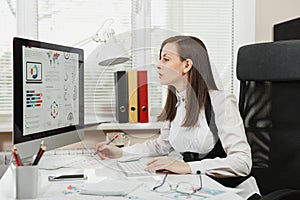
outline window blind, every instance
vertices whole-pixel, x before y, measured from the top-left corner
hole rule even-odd
[[[43,2],[39,2],[39,39],[62,43],[62,44],[71,45],[91,35],[100,27],[107,15],[107,11],[110,10],[110,18],[114,19],[117,25],[116,33],[123,33],[131,29],[134,34],[135,29],[150,27],[168,30],[165,32],[151,33],[151,63],[144,63],[148,71],[149,85],[149,103],[151,119],[154,119],[159,113],[163,104],[162,95],[162,88],[159,84],[155,66],[157,62],[160,43],[171,34],[187,34],[196,36],[202,39],[207,46],[213,66],[223,81],[223,87],[230,90],[233,83],[230,81],[233,75],[232,69],[233,43],[233,0],[227,0],[220,2],[208,0],[182,0],[178,1],[164,0],[151,0],[151,12],[147,12],[148,8],[142,7],[149,5],[144,1],[134,1],[128,2],[115,0],[110,2],[100,1],[67,1],[51,0]],[[114,105],[114,86],[113,72],[119,70],[138,67],[141,53],[133,49],[131,53],[133,63],[128,62],[119,66],[109,67],[101,67],[86,63],[85,68],[85,109],[87,122],[91,116],[93,121],[109,121],[113,120],[115,116]],[[85,58],[87,59],[90,52],[95,48],[95,44],[89,44],[82,47],[86,52]],[[128,36],[132,38],[132,45],[136,41],[137,37],[133,34]],[[150,53],[146,47],[144,57],[147,57],[146,52]],[[157,40],[157,34],[159,34],[160,41]],[[117,30],[121,26],[126,28]]]
[[[222,83],[220,84],[222,88],[231,91],[233,94],[233,84],[234,70],[233,66],[234,52],[234,0],[225,0],[221,1],[217,0],[180,0],[176,1],[168,0],[151,0],[151,17],[152,27],[155,27],[167,30],[173,33],[196,36],[204,42],[207,48],[214,71],[215,79],[219,77]]]
[[[131,31],[131,0],[126,0],[122,1],[116,0],[107,1],[103,0],[49,0],[45,1],[39,1],[39,40],[48,41],[71,46],[91,36],[95,35],[97,30],[103,25],[103,27],[99,32],[100,39],[105,39],[102,35],[109,28],[114,29],[119,43],[126,42],[126,38],[122,38],[122,34]],[[85,87],[85,123],[91,123],[114,120],[115,116],[115,101],[114,82],[113,71],[128,69],[132,66],[130,60],[125,63],[113,66],[100,66],[92,60],[90,56],[96,47],[102,44],[92,41],[85,42],[76,46],[84,49],[85,55],[84,79]],[[112,23],[105,23],[108,19],[113,19]]]
[[[11,129],[12,100],[12,45],[13,37],[16,32],[16,0],[10,0],[12,1],[6,0],[8,1],[0,1],[0,27],[2,27],[1,35],[0,40],[0,72],[1,70],[0,77],[0,127],[7,125],[9,130]]]
[[[234,0],[226,0],[222,1],[212,0],[151,0],[148,5],[151,12],[144,12],[144,27],[152,27],[151,37],[150,62],[146,62],[149,70],[148,78],[152,81],[149,88],[151,103],[151,115],[157,115],[160,111],[163,103],[162,96],[162,88],[159,84],[155,66],[157,62],[159,49],[161,42],[171,35],[183,34],[196,36],[203,40],[206,45],[215,70],[221,79],[224,88],[232,91],[234,72],[233,67],[234,25]],[[42,41],[51,42],[69,46],[73,46],[80,41],[93,35],[109,17],[115,21],[98,32],[103,33],[107,27],[113,28],[120,42],[128,42],[126,36],[133,37],[130,33],[138,15],[133,15],[141,6],[144,1],[128,0],[121,1],[117,0],[106,1],[102,0],[46,0],[38,2],[38,39]],[[114,119],[114,103],[113,71],[132,68],[134,60],[139,55],[134,52],[128,52],[133,59],[125,63],[111,67],[102,67],[94,63],[85,64],[85,100],[86,122],[99,122]],[[15,6],[15,0],[0,1],[0,23],[2,27],[8,27],[0,39],[0,64],[1,68],[0,91],[0,114],[11,114],[12,110],[12,66],[12,37],[16,31]],[[84,49],[86,62],[94,49],[100,44],[92,41],[76,46]],[[149,48],[145,52],[149,53]]]
[[[132,60],[133,68],[140,70],[147,70],[148,74],[148,95],[149,121],[154,122],[161,111],[162,110],[161,85],[159,84],[158,75],[156,68],[157,58],[153,60],[153,53],[157,55],[157,47],[160,45],[153,44],[152,39],[152,34],[153,30],[148,27],[151,27],[151,1],[147,1],[133,0],[132,3],[132,41]]]

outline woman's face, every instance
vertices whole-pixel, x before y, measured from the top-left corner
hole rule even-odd
[[[170,85],[174,86],[179,92],[185,88],[186,80],[185,74],[184,71],[184,67],[186,63],[186,61],[181,61],[177,50],[177,45],[173,43],[167,43],[163,48],[161,54],[161,58],[158,63],[157,65],[157,69],[159,74],[160,84],[165,85]]]

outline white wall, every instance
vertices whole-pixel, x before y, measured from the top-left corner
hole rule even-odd
[[[255,41],[258,42],[268,42],[273,41],[273,25],[279,23],[300,17],[300,1],[298,0],[256,0],[256,17],[255,21],[256,25],[255,32]]]

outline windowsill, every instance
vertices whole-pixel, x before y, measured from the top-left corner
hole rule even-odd
[[[13,122],[12,115],[10,114],[0,114],[0,133],[5,133],[12,132],[13,130]]]
[[[6,124],[1,124],[0,127],[0,133],[3,133],[6,132],[4,133],[11,132],[13,131],[12,126],[10,123],[4,123]]]
[[[162,128],[162,123],[160,122],[152,122],[150,123],[104,123],[97,126],[97,130],[160,130],[161,126]]]

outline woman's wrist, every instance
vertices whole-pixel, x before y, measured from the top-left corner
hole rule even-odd
[[[183,163],[185,166],[186,172],[187,174],[191,174],[192,172],[192,171],[188,163],[187,162],[183,162]]]
[[[179,174],[190,174],[192,172],[190,167],[188,163],[187,162],[177,161],[176,162],[173,166],[171,170],[172,171]]]

